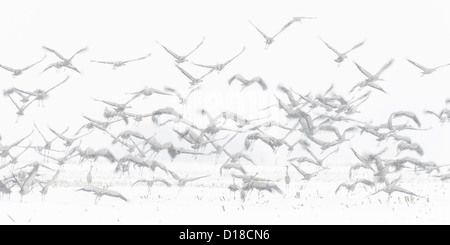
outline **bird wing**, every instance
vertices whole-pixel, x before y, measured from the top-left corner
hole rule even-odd
[[[361,72],[368,78],[372,77],[372,74],[370,73],[358,64],[355,62],[354,63]]]
[[[110,150],[106,148],[102,148],[102,149],[97,150],[95,154],[99,156],[102,156],[106,158],[111,162],[113,163],[117,160],[116,159]]]
[[[19,110],[24,109],[18,106],[18,105],[9,94],[8,96],[17,109]]]
[[[40,130],[39,129],[35,123],[34,124],[34,125],[36,129],[40,135],[44,140],[46,143],[47,141],[47,140]]]
[[[209,69],[211,70],[207,72],[207,73],[200,77],[200,79],[202,79],[214,71],[214,69]]]
[[[192,81],[196,80],[194,77],[185,70],[179,66],[177,65],[175,66],[188,78]]]
[[[250,21],[249,22],[262,36],[266,39],[270,38],[255,25]]]
[[[410,195],[414,196],[418,196],[418,195],[404,188],[398,186],[394,186],[393,189],[395,191],[404,193]]]
[[[303,176],[306,176],[306,173],[296,165],[291,162],[290,164]]]
[[[385,93],[387,93],[381,86],[375,83],[371,82],[372,83],[368,83],[367,86],[374,88]]]
[[[174,179],[179,182],[181,179],[175,172],[169,170],[169,172]]]
[[[137,58],[124,61],[122,61],[122,63],[126,63],[130,62],[137,61],[145,59],[150,56],[152,55],[150,53],[145,56]]]
[[[395,118],[403,116],[407,117],[413,120],[417,125],[418,126],[419,126],[420,128],[421,124],[417,117],[413,112],[407,111],[399,111],[401,112],[396,112],[392,113],[391,117]]]
[[[145,182],[143,183],[148,183],[149,181],[145,179],[140,179],[136,181],[132,184],[132,186],[133,188],[135,184],[136,185],[138,183]]]
[[[326,42],[321,38],[319,36],[319,38],[329,49],[333,51],[336,55],[341,56],[342,54],[337,50]]]
[[[88,50],[88,47],[85,47],[81,49],[80,50],[73,54],[69,60],[71,60],[78,54],[84,52]]]
[[[203,176],[193,177],[185,179],[186,182],[190,181],[194,181],[199,179],[208,177],[211,175],[205,175]]]
[[[154,179],[155,182],[159,182],[164,184],[169,187],[172,185],[171,183],[164,179],[160,178],[158,178]]]
[[[113,197],[116,197],[121,199],[127,202],[128,202],[128,199],[123,196],[123,195],[116,191],[110,190],[103,190],[103,194],[106,195]]]
[[[0,67],[11,72],[15,72],[16,69],[11,68],[7,66],[1,65],[0,63]]]
[[[190,90],[184,99],[185,100],[187,100],[190,95],[195,91],[201,88],[201,86],[199,85],[195,87]]]
[[[426,114],[430,114],[435,116],[439,118],[440,118],[440,115],[434,112],[429,110],[425,110],[424,113]]]
[[[438,66],[433,69],[437,69],[447,66],[449,66],[450,64],[449,62],[448,64],[446,64],[439,66]]]
[[[71,76],[67,76],[64,80],[52,87],[46,91],[44,93],[46,94],[52,90],[66,82],[70,77]]]
[[[232,82],[236,79],[242,82],[243,81],[245,81],[245,79],[241,74],[237,74],[235,75],[228,80],[228,84],[231,85]]]
[[[176,90],[170,87],[164,87],[164,90],[168,91],[175,94],[180,100],[181,101],[185,100],[184,99],[180,93]]]
[[[180,59],[183,57],[179,55],[174,52],[163,45],[161,43],[157,42],[160,46],[164,48],[167,53],[168,53],[176,59]]]
[[[347,51],[343,53],[344,55],[347,54],[357,48],[361,46],[366,42],[364,41],[361,42],[357,44]]]
[[[105,64],[111,64],[112,65],[116,63],[115,61],[104,61],[94,60],[90,60],[90,62],[100,63]]]
[[[202,40],[192,51],[191,51],[184,57],[186,58],[199,48],[203,43],[205,39],[204,36]]]
[[[429,70],[430,69],[421,65],[416,62],[409,59],[406,60],[423,71]]]
[[[239,56],[245,51],[246,47],[244,46],[240,52],[230,59],[224,63],[223,64],[224,66],[228,64]]]
[[[22,71],[24,71],[34,66],[43,61],[46,57],[46,55],[43,55],[45,56],[36,62],[23,68],[22,67]]]
[[[383,65],[383,66],[375,75],[375,77],[378,77],[393,64],[394,60],[395,59],[390,59],[387,63]]]
[[[58,52],[56,50],[49,48],[45,46],[42,46],[42,48],[53,53],[61,59],[65,61],[66,60],[68,60]],[[48,66],[47,70],[49,68]]]

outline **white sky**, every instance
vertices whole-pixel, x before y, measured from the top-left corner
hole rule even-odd
[[[136,91],[146,86],[162,89],[166,84],[184,93],[189,85],[186,78],[173,66],[173,59],[154,41],[159,41],[176,52],[183,54],[193,48],[205,36],[205,44],[190,57],[194,62],[209,64],[225,61],[245,47],[246,51],[219,74],[214,73],[206,78],[202,91],[192,96],[188,111],[191,116],[203,105],[215,115],[224,110],[233,110],[251,118],[264,115],[254,110],[275,103],[272,94],[280,83],[305,94],[311,91],[314,95],[325,90],[334,82],[336,90],[345,93],[364,77],[348,59],[339,69],[334,62],[335,56],[317,37],[321,37],[339,50],[344,50],[363,40],[367,40],[364,46],[351,53],[350,58],[374,73],[391,58],[395,59],[394,65],[384,74],[385,81],[380,83],[388,92],[387,96],[375,91],[363,109],[374,122],[386,121],[390,113],[397,110],[411,110],[419,113],[425,127],[434,126],[434,130],[417,136],[427,144],[425,157],[443,161],[448,160],[450,155],[443,153],[450,141],[449,126],[441,127],[439,123],[420,113],[425,109],[440,110],[445,106],[445,100],[449,95],[450,69],[444,69],[420,79],[420,71],[404,59],[409,58],[430,67],[450,62],[450,18],[448,1],[333,1],[329,0],[315,1],[208,1],[204,0],[140,1],[44,1],[10,1],[3,3],[0,12],[1,29],[0,64],[18,68],[28,65],[47,54],[46,60],[23,75],[13,79],[8,71],[0,70],[1,88],[5,89],[14,86],[25,89],[48,88],[71,73],[71,80],[51,93],[43,109],[32,105],[16,125],[15,109],[7,97],[0,98],[0,108],[2,115],[0,133],[8,143],[31,130],[33,120],[44,129],[47,124],[62,130],[69,125],[74,131],[84,122],[81,117],[82,113],[98,119],[102,118],[104,105],[93,101],[91,97],[119,102],[128,99],[126,93]],[[42,45],[48,46],[68,56],[85,46],[89,46],[89,51],[78,56],[74,62],[84,73],[80,75],[69,71],[57,73],[53,70],[40,74],[47,64],[57,60],[54,55],[43,50]],[[264,40],[248,22],[250,20],[269,35],[275,33],[294,16],[315,16],[318,20],[306,20],[301,24],[295,24],[280,35],[268,50],[264,50]],[[261,76],[269,86],[269,91],[263,92],[257,87],[250,87],[240,93],[237,83],[229,87],[226,81],[237,72],[247,77]],[[140,57],[150,52],[152,56],[145,60],[129,64],[114,71],[108,66],[88,62],[92,59],[105,60],[120,60]],[[176,99],[163,99],[152,97],[135,107],[144,113],[170,105],[177,106]],[[206,71],[186,63],[185,68],[197,77]],[[153,134],[155,127],[148,132]]]

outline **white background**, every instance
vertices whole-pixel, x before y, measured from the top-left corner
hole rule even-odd
[[[407,57],[429,67],[450,63],[450,18],[448,1],[270,1],[172,1],[10,1],[2,3],[0,10],[1,35],[0,64],[19,68],[32,63],[47,54],[45,61],[16,78],[12,78],[9,72],[0,69],[0,88],[5,89],[13,86],[28,90],[50,88],[70,73],[72,79],[51,93],[43,109],[32,104],[17,124],[15,109],[7,97],[0,98],[0,134],[3,142],[11,142],[31,131],[33,121],[43,128],[50,126],[61,131],[68,126],[74,131],[83,124],[82,114],[101,120],[104,105],[91,99],[95,98],[123,102],[130,96],[125,93],[137,91],[146,86],[161,89],[165,86],[172,86],[184,94],[189,86],[188,80],[173,66],[173,59],[155,41],[160,42],[179,54],[188,53],[205,36],[205,43],[189,58],[198,63],[213,64],[227,60],[246,46],[244,53],[218,74],[214,72],[206,78],[201,91],[192,95],[187,111],[188,118],[200,123],[197,109],[204,107],[214,115],[226,110],[235,111],[249,118],[268,115],[257,110],[275,103],[273,95],[279,83],[305,94],[323,92],[333,83],[336,91],[345,95],[354,84],[365,79],[350,60],[356,61],[373,74],[391,58],[395,59],[393,66],[384,73],[380,84],[388,93],[373,91],[371,97],[362,108],[359,118],[376,123],[386,122],[391,112],[410,109],[418,114],[424,128],[433,127],[431,131],[410,133],[425,149],[424,159],[446,164],[449,159],[450,134],[448,125],[442,126],[435,118],[422,114],[424,109],[438,111],[445,107],[445,99],[449,98],[450,68],[445,68],[425,77],[420,77],[420,70],[406,62]],[[84,74],[51,70],[41,74],[45,66],[58,59],[54,55],[43,50],[42,45],[48,46],[67,56],[86,46],[90,49],[75,58],[74,63]],[[264,49],[264,39],[249,23],[249,19],[269,35],[274,34],[294,16],[310,16],[318,18],[294,24],[278,36],[268,50]],[[227,80],[237,72],[247,77],[261,76],[269,86],[269,90],[264,92],[257,86],[252,86],[241,92],[238,84],[228,85]],[[132,108],[143,113],[167,106],[179,106],[176,99],[154,96]],[[335,55],[319,40],[319,36],[342,52],[365,39],[365,45],[350,54],[339,69],[334,61]],[[90,60],[125,60],[143,56],[150,52],[152,57],[112,70],[110,66],[88,62]],[[168,140],[175,137],[149,123],[140,126],[140,130],[151,135],[156,132],[159,138]],[[262,164],[281,160],[261,147],[255,157]],[[374,144],[361,139],[350,143],[362,151],[371,151]],[[204,74],[205,70],[189,64],[183,64],[195,77]],[[334,161],[348,161],[343,155]],[[91,142],[102,140],[91,137]]]

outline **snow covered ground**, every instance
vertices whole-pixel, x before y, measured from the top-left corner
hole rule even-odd
[[[189,166],[194,171],[186,171],[192,176],[213,173],[210,177],[189,183],[181,191],[178,186],[166,187],[158,183],[154,185],[149,196],[147,186],[143,184],[131,185],[135,180],[145,176],[137,171],[121,177],[112,173],[110,164],[102,163],[103,172],[94,171],[94,185],[103,185],[108,184],[109,188],[121,192],[129,201],[104,196],[95,204],[95,197],[90,193],[75,191],[85,185],[86,166],[80,170],[79,166],[66,166],[60,177],[63,181],[59,181],[55,187],[51,188],[43,201],[40,193],[36,190],[25,196],[21,203],[19,194],[15,191],[9,198],[5,197],[0,200],[0,224],[256,224],[449,224],[450,216],[446,210],[449,202],[448,185],[438,179],[424,176],[403,176],[402,186],[424,197],[413,197],[402,194],[393,194],[388,203],[386,193],[381,193],[371,196],[372,190],[359,187],[350,195],[344,189],[335,194],[336,187],[347,178],[348,167],[338,166],[323,172],[306,184],[293,170],[290,174],[293,180],[287,191],[282,180],[284,173],[279,166],[260,167],[259,176],[277,180],[285,195],[276,194],[265,191],[258,194],[256,190],[243,203],[237,192],[235,200],[226,187],[232,183],[229,173],[219,176],[217,167],[205,165]],[[70,177],[65,175],[70,171],[68,167],[73,167]]]

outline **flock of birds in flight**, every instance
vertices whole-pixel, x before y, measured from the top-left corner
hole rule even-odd
[[[70,135],[69,128],[59,131],[49,127],[45,134],[35,123],[32,131],[14,142],[5,142],[0,139],[1,174],[0,195],[8,196],[16,189],[22,197],[39,187],[43,198],[52,186],[56,184],[61,170],[72,158],[82,162],[89,161],[91,166],[86,178],[86,185],[78,191],[94,192],[96,203],[103,195],[128,200],[124,195],[109,188],[94,186],[92,170],[96,161],[102,159],[114,164],[114,171],[121,174],[129,172],[132,167],[159,173],[158,177],[137,179],[132,185],[143,183],[148,186],[148,194],[155,183],[169,187],[175,185],[182,189],[187,183],[211,176],[183,177],[171,168],[170,164],[156,160],[159,153],[166,152],[173,161],[180,155],[191,155],[195,158],[215,155],[216,164],[221,160],[220,177],[229,179],[230,195],[238,193],[243,202],[249,197],[253,189],[281,194],[288,192],[292,180],[308,182],[329,168],[325,160],[340,150],[351,150],[357,162],[349,168],[349,181],[337,186],[336,194],[345,189],[349,193],[354,191],[359,185],[371,188],[371,196],[384,191],[390,197],[395,191],[414,196],[420,195],[399,185],[401,178],[392,178],[394,174],[413,170],[417,173],[440,173],[441,166],[434,162],[421,160],[425,152],[420,145],[403,132],[423,130],[418,115],[410,111],[394,111],[385,123],[379,125],[361,121],[352,117],[363,103],[368,100],[373,92],[386,92],[378,82],[383,80],[382,74],[393,65],[394,59],[389,60],[375,73],[370,72],[354,61],[355,66],[365,76],[364,80],[358,83],[345,95],[335,93],[333,84],[326,92],[315,96],[301,93],[279,84],[275,104],[259,110],[265,111],[275,107],[285,115],[285,122],[261,118],[248,119],[234,112],[226,111],[212,116],[205,107],[199,110],[202,117],[207,117],[209,124],[205,127],[200,127],[187,119],[183,113],[171,107],[164,107],[154,111],[141,114],[132,111],[132,103],[156,96],[175,96],[184,107],[193,92],[200,89],[206,77],[214,71],[220,72],[246,51],[245,47],[223,63],[208,65],[193,62],[187,59],[203,45],[204,39],[186,55],[180,55],[158,42],[167,53],[175,59],[175,66],[187,79],[190,86],[184,95],[170,86],[162,89],[146,87],[130,94],[126,103],[95,99],[106,106],[101,119],[96,119],[83,115],[86,123]],[[289,157],[283,167],[285,177],[277,180],[260,177],[257,173],[249,173],[246,164],[252,164],[256,169],[258,165],[251,156],[251,150],[255,144],[267,147],[276,154],[280,148],[285,148]],[[57,88],[70,81],[70,75],[50,88],[28,91],[14,87],[3,90],[3,95],[9,98],[11,105],[15,107],[18,121],[35,102],[41,107],[51,93],[58,93]],[[135,128],[147,118],[159,127],[172,127],[173,133],[179,137],[180,142],[161,142],[153,135],[145,135]],[[67,58],[52,48],[42,46],[45,51],[58,57],[59,61],[47,65],[41,72],[63,68],[67,71],[82,74],[73,62],[76,57],[87,51],[86,46]],[[351,147],[340,147],[344,143],[349,141],[359,133],[388,146],[378,152],[362,153]],[[120,157],[107,147],[95,148],[82,144],[81,139],[94,132],[99,132],[112,139],[111,144],[120,146],[127,152]],[[258,85],[264,92],[269,87],[261,77],[247,78],[238,73],[227,80],[231,87],[234,81],[240,83],[241,91],[253,85]],[[249,22],[264,39],[266,50],[274,43],[275,38],[295,23],[316,18],[310,17],[294,17],[273,36],[269,36],[254,24]],[[363,46],[365,41],[360,42],[344,52],[338,50],[320,38],[323,44],[338,56],[333,60],[339,65],[349,59],[348,55]],[[92,63],[110,65],[114,69],[149,58],[151,53],[141,57],[120,61],[91,60]],[[1,68],[17,77],[46,60],[46,55],[34,63],[19,69],[0,64]],[[442,123],[450,122],[450,110],[445,108],[438,112],[426,110],[426,114],[433,115]],[[181,66],[188,61],[196,66],[205,68],[205,74],[199,77],[194,76]],[[450,64],[429,68],[414,61],[407,61],[421,70],[424,76]],[[22,154],[34,150],[42,159],[28,163],[21,159]],[[226,147],[238,137],[245,137],[241,151],[233,151]],[[27,144],[25,140],[37,133],[42,139],[43,145]],[[276,136],[268,133],[271,128],[276,128],[285,134]],[[392,158],[387,156],[390,146],[395,146],[396,155]],[[450,178],[450,174],[436,174],[443,181]],[[290,166],[295,170],[295,176],[290,177]],[[123,128],[129,126],[130,119],[136,123],[133,127]],[[321,135],[328,135],[327,140],[321,139]],[[284,191],[280,185],[280,181],[285,183]],[[116,128],[119,133],[113,133],[112,127]],[[231,132],[232,136],[219,136]],[[351,94],[351,99],[346,98]]]

